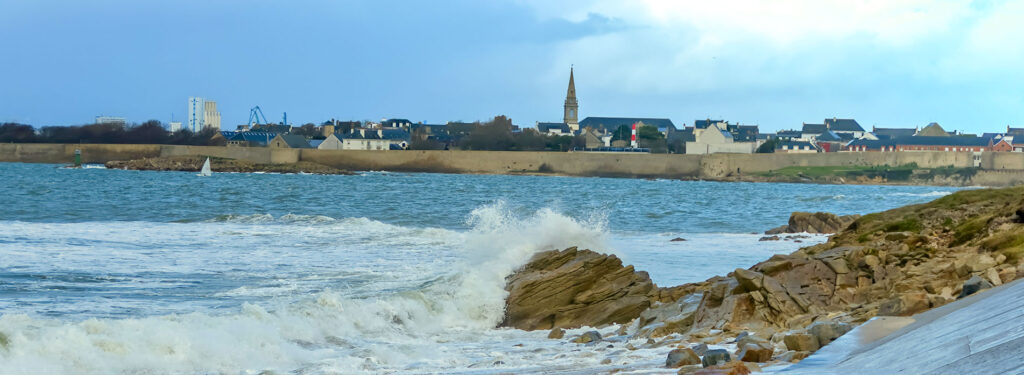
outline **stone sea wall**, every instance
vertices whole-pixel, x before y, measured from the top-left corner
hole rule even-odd
[[[790,167],[845,166],[857,167],[898,166],[914,163],[920,168],[969,168],[979,164],[981,168],[969,183],[977,185],[1004,186],[1024,182],[1024,153],[983,153],[978,161],[970,152],[905,152],[893,153],[859,152],[806,154],[721,154],[699,155],[603,153],[464,151],[388,151],[288,149],[203,146],[94,144],[0,144],[0,161],[17,162],[71,163],[76,148],[82,150],[83,162],[90,163],[158,157],[207,156],[236,159],[267,164],[306,161],[346,170],[376,170],[420,172],[495,174],[549,174],[581,176],[672,178],[692,178],[733,180]]]

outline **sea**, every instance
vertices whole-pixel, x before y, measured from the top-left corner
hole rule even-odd
[[[669,348],[647,347],[627,351],[628,336],[615,336],[616,326],[570,330],[563,340],[547,339],[547,333],[496,327],[503,317],[505,278],[539,251],[575,246],[616,255],[663,287],[704,280],[827,239],[821,235],[781,241],[760,241],[763,231],[785,224],[792,211],[824,211],[839,214],[864,214],[932,200],[957,190],[949,187],[786,184],[530,176],[362,172],[352,175],[218,173],[202,178],[195,173],[63,168],[59,165],[0,162],[0,374],[395,374],[601,373],[675,373],[662,367]],[[567,338],[595,328],[607,338],[598,345],[572,344]]]

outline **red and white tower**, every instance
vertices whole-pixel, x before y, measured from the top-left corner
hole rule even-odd
[[[637,141],[637,123],[633,123],[631,127],[631,147],[634,148],[638,148]]]

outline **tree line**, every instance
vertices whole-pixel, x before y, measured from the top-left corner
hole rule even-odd
[[[197,133],[184,129],[173,132],[169,132],[160,121],[151,120],[143,123],[126,125],[118,124],[93,124],[62,126],[49,126],[41,127],[38,131],[31,125],[16,123],[6,123],[0,124],[0,143],[97,143],[120,144],[165,144],[188,145],[211,145],[211,138],[219,131],[215,129],[205,129]]]
[[[466,150],[505,151],[567,151],[573,148],[581,148],[585,146],[585,142],[582,136],[572,136],[568,135],[556,136],[545,135],[532,128],[528,128],[518,132],[513,131],[514,127],[511,120],[507,116],[500,115],[487,122],[475,122],[471,123],[455,122],[446,124],[446,133],[439,138],[430,136],[424,132],[424,128],[420,128],[413,132],[409,148],[416,150],[445,149],[456,148]]]

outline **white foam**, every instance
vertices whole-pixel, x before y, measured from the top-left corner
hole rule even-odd
[[[265,370],[314,372],[369,373],[396,371],[446,371],[461,368],[478,370],[497,367],[505,369],[535,368],[542,359],[545,366],[576,368],[596,365],[601,358],[586,350],[551,360],[558,350],[545,333],[494,328],[503,317],[505,278],[537,251],[577,245],[608,252],[603,222],[582,222],[545,209],[521,217],[502,202],[475,209],[468,220],[473,228],[464,234],[435,228],[407,228],[364,219],[335,219],[316,217],[254,215],[228,218],[223,222],[153,225],[154,229],[121,223],[121,228],[104,226],[106,233],[89,232],[97,223],[41,225],[63,227],[63,236],[138,237],[154,236],[173,244],[176,237],[206,236],[228,233],[240,242],[253,235],[266,235],[268,223],[286,223],[289,232],[284,241],[313,236],[321,239],[372,232],[365,241],[353,240],[355,247],[372,245],[389,256],[437,257],[441,265],[421,259],[435,274],[419,283],[425,268],[416,268],[409,271],[372,268],[375,260],[366,259],[369,274],[381,278],[369,287],[355,290],[327,290],[300,297],[262,299],[231,309],[119,319],[105,318],[77,321],[12,314],[0,315],[0,331],[10,339],[6,349],[0,349],[0,374],[46,373],[51,374],[186,373],[258,373]],[[223,292],[227,296],[266,297],[302,291],[305,276],[270,287],[245,285]],[[284,273],[271,265],[282,256],[311,257],[293,249],[283,249],[276,255],[265,253],[250,260],[252,268]],[[407,246],[412,252],[425,236],[431,244],[455,247],[448,256],[438,246],[421,254],[401,254],[381,243]],[[202,253],[194,265],[209,261],[212,254]],[[42,224],[20,223],[22,230]],[[519,351],[512,349],[517,342],[527,346]],[[178,232],[161,237],[159,232]],[[259,265],[268,256],[268,266]]]

